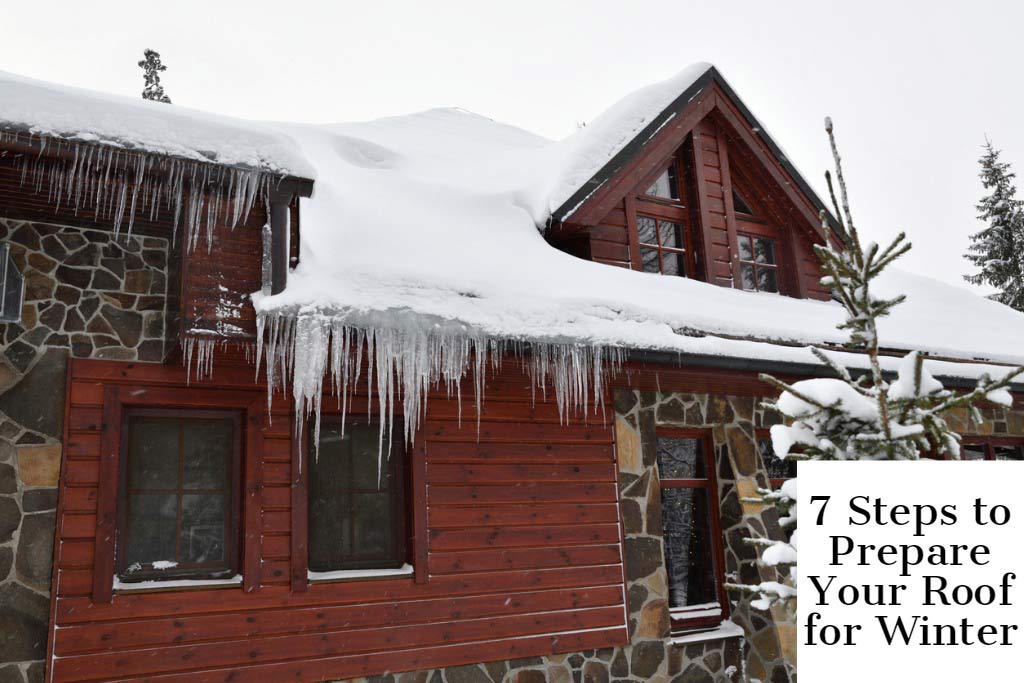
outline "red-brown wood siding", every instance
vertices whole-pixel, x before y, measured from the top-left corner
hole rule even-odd
[[[489,384],[478,428],[469,384],[464,389],[461,425],[457,403],[432,395],[417,454],[426,477],[415,480],[425,494],[424,582],[409,578],[312,584],[296,593],[290,587],[293,471],[291,405],[277,397],[258,434],[250,434],[250,451],[259,451],[258,478],[259,506],[249,521],[259,532],[244,542],[243,563],[258,562],[259,584],[190,592],[119,593],[108,602],[93,600],[97,545],[97,507],[103,496],[100,461],[105,397],[122,386],[150,387],[154,394],[185,387],[183,370],[174,367],[73,360],[69,380],[68,436],[59,505],[50,681],[141,680],[159,676],[181,681],[278,680],[333,680],[378,673],[604,647],[627,642],[611,411],[561,425],[553,400],[532,402],[528,378],[511,362]],[[264,388],[252,385],[252,366],[216,366],[213,380],[191,383],[190,393],[265,400]]]
[[[695,127],[693,132],[697,199],[707,254],[708,282],[722,286],[733,287],[729,234],[726,213],[724,183],[719,136],[713,121],[706,117]]]

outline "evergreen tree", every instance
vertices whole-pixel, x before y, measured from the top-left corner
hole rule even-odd
[[[821,281],[844,307],[848,317],[838,328],[849,331],[848,347],[864,352],[870,369],[856,377],[821,349],[812,350],[835,377],[808,379],[790,385],[766,374],[760,378],[781,391],[779,399],[764,404],[784,416],[784,423],[771,428],[774,452],[781,458],[836,460],[917,460],[925,453],[959,459],[961,438],[949,426],[944,417],[955,408],[967,408],[978,422],[982,421],[976,405],[983,400],[1010,407],[1013,398],[1006,387],[1024,368],[1011,369],[997,380],[984,374],[973,391],[958,395],[944,388],[924,367],[924,355],[914,350],[900,361],[895,381],[887,381],[880,359],[877,321],[905,299],[902,295],[887,300],[871,295],[872,280],[912,247],[902,233],[884,250],[874,243],[863,245],[852,219],[841,164],[830,121],[826,120],[843,207],[840,212],[829,173],[826,177],[838,219],[850,238],[847,248],[841,251],[825,246],[814,246],[826,274]],[[752,606],[766,610],[774,603],[795,597],[797,552],[796,515],[796,479],[792,479],[778,491],[762,490],[756,502],[767,502],[779,507],[781,527],[791,533],[788,541],[753,539],[752,544],[762,547],[761,564],[781,568],[779,579],[754,586],[730,585],[731,589],[758,596]],[[822,210],[823,228],[829,229]]]
[[[144,52],[144,59],[138,62],[138,66],[143,69],[144,73],[145,86],[142,95],[143,99],[171,104],[171,100],[165,93],[160,81],[160,72],[166,71],[167,67],[163,65],[159,53],[147,48]]]
[[[999,160],[1001,152],[986,140],[985,151],[979,160],[982,185],[989,192],[976,207],[979,219],[987,224],[984,229],[973,235],[965,257],[980,270],[976,274],[963,276],[971,284],[986,284],[1000,290],[989,297],[1024,312],[1024,202],[1015,198],[1016,189],[1014,183],[1015,174],[1008,163]]]

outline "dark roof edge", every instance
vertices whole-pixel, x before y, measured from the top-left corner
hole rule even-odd
[[[800,191],[808,198],[817,210],[824,210],[829,225],[837,235],[846,241],[846,234],[830,210],[786,156],[778,145],[721,74],[714,65],[710,67],[665,108],[639,133],[606,163],[593,177],[586,182],[551,214],[551,222],[561,222],[631,159],[663,126],[667,120],[678,113],[703,90],[712,83],[717,84],[733,102],[747,122],[788,174],[792,177]]]
[[[791,362],[721,356],[655,351],[628,351],[627,360],[683,367],[689,365],[703,368],[810,377],[833,377],[837,376],[828,368],[820,364]],[[934,376],[948,387],[963,389],[974,389],[977,385],[977,380],[938,374]],[[1011,392],[1024,393],[1024,383],[1016,382],[1009,385]],[[851,369],[851,374],[855,376],[869,371],[866,370]],[[884,373],[887,379],[895,378],[895,372],[888,371]]]

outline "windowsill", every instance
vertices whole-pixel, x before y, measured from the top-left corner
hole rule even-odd
[[[307,578],[312,583],[321,583],[370,580],[377,579],[398,578],[412,576],[414,572],[413,565],[406,564],[398,568],[376,569],[342,570],[321,572],[307,571]]]
[[[166,580],[150,580],[134,582],[122,582],[119,577],[114,577],[113,589],[117,594],[136,593],[161,592],[175,590],[199,590],[231,588],[241,586],[243,578],[239,573],[228,579],[188,579]]]
[[[742,627],[731,621],[724,619],[718,627],[707,630],[699,630],[691,632],[684,632],[671,636],[671,643],[674,645],[683,645],[730,638],[743,637],[745,633]]]

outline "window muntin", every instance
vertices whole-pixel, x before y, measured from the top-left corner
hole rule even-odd
[[[741,233],[737,235],[741,285],[744,290],[778,293],[777,257],[776,242],[768,238]]]
[[[385,445],[378,479],[380,423],[346,423],[343,436],[340,419],[326,419],[321,430],[318,454],[310,444],[309,458],[308,535],[308,567],[311,572],[398,568],[405,564],[407,557],[405,526],[405,485],[404,447],[398,438]]]
[[[656,451],[661,488],[662,519],[666,568],[668,572],[670,609],[674,628],[682,629],[716,625],[727,615],[728,605],[722,583],[723,561],[714,466],[710,442],[705,432],[664,428],[658,430]]]
[[[209,410],[180,411],[140,409],[125,412],[122,445],[123,480],[117,564],[119,578],[126,582],[169,579],[228,579],[238,573],[238,518],[241,441],[241,421],[239,413]]]
[[[681,197],[677,162],[673,161],[654,181],[647,189],[644,193],[647,196],[674,201],[680,201]]]
[[[775,454],[770,434],[767,430],[757,430],[758,446],[771,486],[776,489],[780,487],[785,480],[797,477],[797,461],[791,458],[780,458]]]

